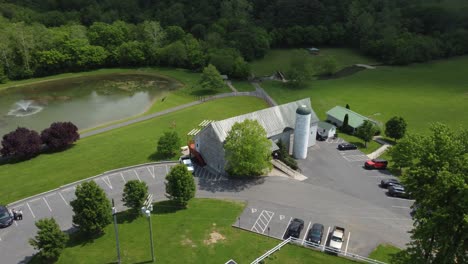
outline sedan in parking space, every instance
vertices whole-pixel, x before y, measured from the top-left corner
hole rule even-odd
[[[401,185],[394,185],[389,187],[388,188],[388,194],[393,197],[409,198],[409,194],[405,191],[405,188]]]
[[[356,150],[357,148],[357,146],[353,144],[349,143],[342,143],[338,145],[338,149],[341,150]]]
[[[324,226],[323,225],[318,223],[314,223],[311,229],[309,230],[307,235],[306,238],[307,241],[312,243],[312,245],[316,247],[320,245],[322,240],[324,230]]]
[[[302,219],[294,218],[291,222],[287,229],[287,231],[284,238],[288,238],[292,236],[292,237],[299,238],[301,232],[304,226],[304,222]]]
[[[385,188],[387,188],[394,185],[401,185],[401,183],[396,179],[383,179],[382,181],[381,179],[380,187]]]
[[[0,228],[4,228],[10,226],[13,222],[13,217],[8,209],[4,206],[1,206],[0,204]]]

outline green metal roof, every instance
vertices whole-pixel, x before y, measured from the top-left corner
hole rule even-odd
[[[318,127],[322,128],[323,129],[330,130],[332,128],[337,128],[334,125],[323,121],[319,121],[318,123]]]
[[[329,115],[333,117],[338,120],[344,121],[344,118],[347,113],[348,115],[348,123],[350,127],[356,128],[360,126],[364,121],[365,120],[373,121],[366,117],[348,109],[344,107],[340,106],[335,106],[334,108],[330,109],[327,113],[327,115]]]

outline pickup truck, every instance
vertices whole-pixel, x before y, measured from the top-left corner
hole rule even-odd
[[[331,250],[337,253],[341,250],[345,232],[345,229],[342,227],[335,226],[332,232],[331,239],[330,237],[330,242],[329,247],[330,245]]]

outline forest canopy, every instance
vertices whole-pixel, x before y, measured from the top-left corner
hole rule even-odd
[[[200,71],[205,65],[212,64],[226,74],[245,79],[249,74],[247,62],[262,57],[272,47],[340,46],[354,48],[385,63],[401,65],[464,54],[468,53],[468,5],[461,0],[406,1],[402,0],[214,0],[129,0],[125,1],[115,0],[0,0],[0,81],[8,79],[20,79],[72,71],[80,71],[103,67],[130,66],[164,66],[181,67]]]

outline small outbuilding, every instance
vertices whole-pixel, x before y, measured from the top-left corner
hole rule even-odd
[[[336,134],[336,126],[330,123],[322,121],[319,121],[318,123],[318,127],[317,132],[320,136],[324,137],[331,138]]]
[[[310,53],[314,55],[318,55],[320,53],[320,49],[319,49],[315,47],[310,47],[312,48],[307,48],[307,51]]]
[[[336,106],[328,111],[327,112],[327,118],[330,122],[338,127],[341,127],[343,123],[346,113],[348,116],[348,124],[352,129],[353,127],[353,132],[366,120],[373,122],[375,124],[377,124],[377,122],[362,115],[344,107],[340,106]]]

